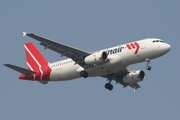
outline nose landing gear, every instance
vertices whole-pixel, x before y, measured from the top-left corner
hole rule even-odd
[[[150,58],[146,58],[145,61],[147,64],[146,68],[147,70],[151,70],[152,69],[150,65],[149,66],[151,59]]]
[[[151,66],[146,66],[147,71],[148,70],[151,70]]]

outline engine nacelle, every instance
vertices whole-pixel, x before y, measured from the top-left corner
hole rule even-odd
[[[124,83],[129,83],[127,84],[134,83],[135,83],[143,80],[145,76],[145,72],[141,70],[137,70],[133,71],[124,76],[123,79],[122,79]]]
[[[106,52],[104,51],[102,52],[96,52],[86,57],[84,60],[86,64],[94,65],[95,64],[100,64],[104,63],[107,59],[108,56]]]

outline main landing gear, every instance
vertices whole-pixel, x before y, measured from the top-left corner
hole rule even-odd
[[[150,58],[146,58],[145,61],[147,64],[146,68],[147,70],[151,70],[152,69],[150,65],[149,66],[151,59]]]
[[[109,80],[109,82],[105,84],[105,88],[111,91],[113,89],[113,85],[111,83],[112,80]]]
[[[88,77],[88,73],[85,71],[81,71],[80,74],[81,77],[87,78]]]

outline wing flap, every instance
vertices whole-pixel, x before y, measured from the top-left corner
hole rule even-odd
[[[133,83],[128,85],[134,89],[135,92],[138,88],[141,88],[138,83]]]
[[[35,72],[24,68],[20,67],[10,64],[4,64],[4,66],[8,67],[14,70],[23,74],[34,74]]]

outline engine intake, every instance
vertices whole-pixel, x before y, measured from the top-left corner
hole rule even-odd
[[[107,60],[108,56],[106,52],[104,51],[100,51],[102,52],[97,52],[90,55],[85,58],[84,60],[86,64],[94,65],[95,64],[102,64],[103,63]]]
[[[133,71],[129,73],[123,77],[123,82],[126,83],[131,84],[129,83],[134,83],[139,82],[143,80],[145,76],[145,72],[141,70],[137,70]]]

